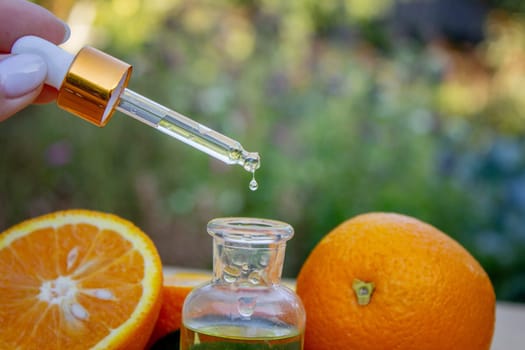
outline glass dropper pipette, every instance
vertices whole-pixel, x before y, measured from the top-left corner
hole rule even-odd
[[[130,116],[199,150],[210,155],[227,164],[236,164],[240,165],[247,171],[254,173],[256,169],[260,166],[260,159],[258,153],[245,151],[239,142],[217,132],[177,112],[171,110],[128,89],[124,89],[120,96],[120,99],[116,108],[117,110]]]
[[[253,174],[250,189],[254,190],[258,187],[253,175],[260,166],[260,158],[258,153],[245,151],[240,143],[189,118],[157,103],[126,88],[132,69],[130,65],[91,47],[84,47],[74,56],[54,44],[35,36],[26,36],[17,40],[10,51],[15,54],[29,53],[41,56],[47,64],[48,71],[45,83],[58,89],[57,104],[62,108],[98,126],[105,126],[113,114],[117,110],[191,146],[227,164],[237,164]]]

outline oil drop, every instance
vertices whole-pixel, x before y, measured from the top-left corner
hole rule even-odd
[[[258,188],[258,183],[255,179],[255,175],[254,177],[255,172],[256,171],[252,172],[252,178],[249,184],[249,189],[252,191],[256,191]]]

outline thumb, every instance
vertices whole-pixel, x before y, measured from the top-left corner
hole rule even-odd
[[[0,61],[0,121],[4,120],[32,103],[39,95],[42,89],[47,73],[47,67],[45,62],[38,55],[28,54],[21,54],[19,55],[10,55]]]

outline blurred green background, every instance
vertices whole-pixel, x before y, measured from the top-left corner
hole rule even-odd
[[[241,142],[247,150],[261,152],[262,165],[255,175],[261,187],[254,193],[247,188],[251,175],[238,166],[227,166],[183,144],[118,113],[102,130],[58,109],[57,105],[33,106],[0,125],[0,230],[25,219],[58,209],[85,208],[108,211],[132,220],[153,238],[165,264],[199,268],[211,267],[211,239],[204,230],[209,219],[222,216],[252,216],[279,219],[293,224],[297,235],[288,243],[285,276],[295,276],[310,250],[324,235],[347,218],[369,211],[393,211],[413,216],[435,225],[459,241],[477,258],[490,275],[499,299],[525,302],[525,4],[521,1],[430,0],[418,1],[366,0],[283,1],[211,0],[37,0],[71,25],[73,35],[65,47],[74,53],[84,45],[92,45],[134,65],[130,88]]]

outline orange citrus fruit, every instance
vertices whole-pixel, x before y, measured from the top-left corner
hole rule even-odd
[[[181,318],[182,306],[187,295],[196,287],[201,284],[211,280],[211,273],[201,272],[177,272],[168,274],[165,278],[162,289],[162,302],[158,318],[149,342],[150,344],[154,344],[157,340],[170,333],[180,329],[182,320]]]
[[[114,215],[85,210],[68,210],[45,215],[20,223],[0,234],[0,332],[0,349],[143,349],[152,331],[160,306],[160,294],[162,283],[162,267],[158,253],[150,239],[138,228],[131,223]]]
[[[459,244],[447,235],[430,225],[413,218],[397,214],[385,213],[370,213],[358,216],[343,223],[334,229],[317,244],[301,268],[297,281],[297,292],[304,303],[307,315],[305,342],[305,350],[344,349],[374,350],[379,349],[430,350],[456,349],[489,350],[495,323],[495,294],[488,276],[476,260]]]

